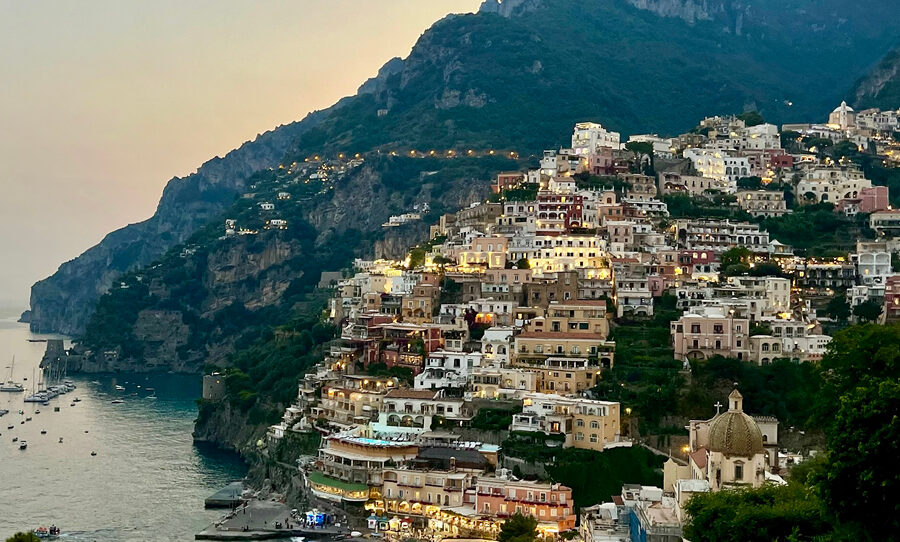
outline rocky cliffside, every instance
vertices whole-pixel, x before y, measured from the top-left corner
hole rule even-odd
[[[166,186],[155,214],[145,221],[127,226],[109,234],[99,243],[76,258],[61,265],[57,272],[32,286],[30,323],[32,331],[77,334],[83,331],[98,298],[107,291],[115,278],[132,269],[148,263],[162,255],[168,248],[182,242],[229,206],[237,193],[243,190],[247,178],[256,171],[278,165],[297,137],[318,123],[324,113],[314,113],[301,121],[282,126],[261,135],[221,158],[217,157],[205,163],[193,174],[183,178],[173,178]]]
[[[290,321],[319,280],[321,272],[346,269],[355,256],[402,258],[410,247],[428,238],[428,219],[398,228],[382,228],[390,216],[410,211],[413,205],[427,203],[433,210],[454,210],[483,199],[490,191],[490,180],[497,172],[518,166],[513,160],[497,157],[442,159],[398,157],[373,157],[362,165],[332,176],[327,184],[305,182],[315,167],[299,172],[279,167],[256,174],[250,180],[254,191],[235,201],[225,214],[239,228],[256,233],[224,235],[226,226],[221,222],[205,228],[152,264],[123,275],[101,299],[86,327],[80,349],[86,353],[81,371],[102,371],[138,368],[198,373],[205,364],[226,365],[238,341],[245,347],[267,330]],[[287,222],[284,228],[265,229],[266,222],[274,217]],[[274,210],[262,210],[261,203],[275,201]]]
[[[900,47],[891,52],[865,77],[860,80],[855,88],[849,101],[856,107],[860,109],[874,107],[885,109],[900,109]]]

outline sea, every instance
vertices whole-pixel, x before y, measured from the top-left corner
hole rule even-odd
[[[237,455],[206,446],[195,445],[190,437],[202,384],[198,376],[167,374],[140,374],[68,375],[78,389],[51,400],[50,406],[22,402],[40,374],[37,368],[47,344],[28,340],[55,337],[30,333],[27,325],[17,323],[14,315],[0,317],[0,380],[7,381],[13,365],[13,380],[26,385],[27,393],[0,393],[0,409],[11,411],[0,418],[0,541],[17,532],[55,524],[63,531],[62,541],[186,541],[220,517],[222,511],[204,510],[204,499],[221,487],[246,475],[246,467]],[[27,448],[22,451],[13,439],[27,440]],[[116,398],[125,403],[112,404]]]

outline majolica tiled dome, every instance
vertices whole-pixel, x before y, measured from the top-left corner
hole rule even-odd
[[[708,450],[715,452],[720,452],[727,456],[751,457],[764,452],[762,434],[756,422],[749,416],[742,411],[742,395],[735,389],[729,396],[729,410],[713,419],[709,428],[709,441]]]

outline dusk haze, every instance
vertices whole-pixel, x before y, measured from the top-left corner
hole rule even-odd
[[[311,542],[706,542],[894,540],[900,530],[900,95],[900,28],[896,0],[343,0],[0,2],[0,339],[0,542],[124,542],[188,540]]]

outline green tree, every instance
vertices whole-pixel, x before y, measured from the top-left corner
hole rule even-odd
[[[741,114],[737,116],[739,119],[744,121],[746,126],[750,127],[766,123],[765,122],[765,119],[759,112],[755,111],[750,111]]]
[[[17,532],[13,536],[6,539],[6,542],[40,542],[40,538],[30,532]]]
[[[530,269],[530,262],[525,258],[520,258],[516,263],[516,267],[519,269]]]
[[[857,525],[860,533],[867,533],[865,539],[892,539],[900,530],[900,500],[897,496],[900,489],[900,464],[897,460],[897,444],[900,440],[900,383],[895,379],[876,380],[869,378],[864,384],[841,396],[833,421],[826,430],[829,451],[827,468],[821,470],[817,476],[821,493],[826,504],[843,524]],[[893,355],[897,358],[897,349]]]
[[[873,300],[867,300],[853,307],[853,315],[860,319],[861,322],[866,323],[877,321],[882,311],[882,306]]]
[[[845,321],[851,316],[851,307],[845,296],[842,292],[838,292],[826,305],[825,312],[833,318],[840,321]]]
[[[503,523],[498,538],[498,542],[533,542],[537,540],[537,520],[531,516],[525,516],[517,512]]]
[[[753,176],[749,177],[742,177],[737,180],[737,187],[740,189],[745,189],[756,190],[762,188],[762,179],[757,176]]]
[[[752,252],[745,246],[737,246],[723,252],[720,258],[721,267],[726,268],[729,266],[740,264],[745,265],[749,265]]]
[[[810,489],[800,484],[791,484],[787,486],[774,486],[768,485],[755,489],[751,488],[696,494],[687,502],[686,511],[690,518],[684,529],[685,538],[697,542],[716,542],[726,540],[733,542],[768,540],[772,541],[807,540],[830,533],[832,529],[824,514],[820,501]]]

